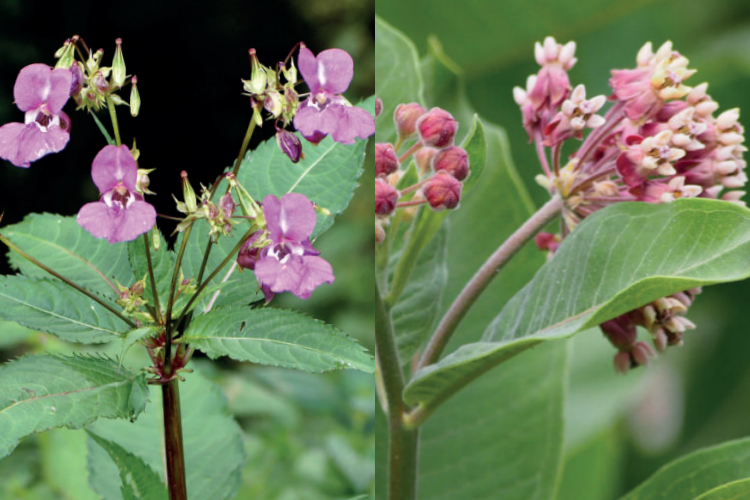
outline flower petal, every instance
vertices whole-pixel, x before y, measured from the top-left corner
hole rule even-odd
[[[30,163],[21,161],[18,158],[19,140],[20,136],[24,131],[26,127],[23,123],[9,123],[0,127],[0,157],[19,167],[28,167]]]
[[[32,64],[21,69],[14,85],[14,100],[19,109],[23,111],[28,111],[37,108],[47,101],[51,88],[50,80],[52,69],[48,66],[44,64]]]
[[[328,49],[318,54],[317,59],[317,81],[323,89],[332,94],[343,94],[348,88],[353,76],[353,61],[350,55],[345,51],[341,49]],[[308,78],[305,78],[306,83]]]
[[[70,70],[58,68],[52,71],[50,78],[50,91],[47,100],[50,112],[54,114],[59,114],[63,107],[66,103],[70,95],[72,80],[72,74]]]
[[[263,211],[267,223],[270,239],[276,244],[288,241],[300,243],[308,239],[315,227],[317,217],[312,203],[306,196],[296,193],[284,194],[280,200],[274,195],[267,195],[263,202]]]
[[[66,146],[70,136],[68,132],[55,125],[50,127],[45,133],[34,122],[27,125],[17,123],[9,123],[0,128],[0,157],[4,158],[17,166],[27,168],[31,162],[35,161],[50,153],[58,152]]]
[[[353,144],[355,137],[365,139],[375,133],[375,128],[374,117],[367,111],[358,107],[337,105],[330,111],[338,116],[336,130],[331,134],[334,141],[344,144]]]
[[[93,161],[92,166],[92,178],[100,193],[104,193],[111,190],[119,181],[123,181],[124,186],[131,192],[135,192],[135,185],[137,178],[137,165],[130,151],[127,146],[123,145],[119,147],[112,145],[107,145],[97,155]]]
[[[319,90],[321,86],[318,80],[317,73],[318,75],[318,62],[312,51],[311,51],[305,47],[301,47],[298,58],[298,67],[301,74],[311,93],[314,94]]]
[[[331,284],[335,279],[331,265],[321,257],[313,256],[303,256],[303,271],[301,275],[297,287],[292,292],[298,297],[304,299],[308,298],[313,290],[323,283]]]
[[[78,224],[97,238],[105,238],[109,240],[112,236],[117,218],[114,210],[110,210],[103,202],[98,201],[84,205],[79,211],[77,218]]]
[[[118,211],[119,212],[112,236],[107,239],[111,243],[127,241],[133,240],[142,234],[148,231],[154,226],[156,219],[156,211],[152,205],[144,201],[136,200],[126,209]]]

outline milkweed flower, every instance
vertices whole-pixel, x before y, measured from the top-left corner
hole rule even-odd
[[[19,167],[28,168],[31,162],[35,161],[50,153],[60,152],[67,145],[70,135],[70,119],[62,110],[70,95],[74,76],[69,69],[53,69],[44,64],[33,64],[23,68],[18,75],[14,88],[14,100],[19,109],[25,112],[24,123],[9,123],[0,127],[0,157]]]
[[[128,147],[108,145],[99,152],[92,163],[92,179],[102,195],[99,201],[86,204],[80,209],[77,219],[78,224],[97,238],[104,238],[113,243],[133,240],[153,227],[156,219],[156,212],[153,206],[143,200],[143,196],[136,191],[138,169],[135,161]]]
[[[319,252],[313,248],[309,238],[316,225],[316,213],[312,202],[302,194],[290,193],[278,198],[273,195],[266,196],[262,204],[263,212],[267,226],[267,241],[257,231],[246,241],[238,256],[238,263],[241,267],[253,269],[268,302],[272,298],[274,293],[291,292],[298,297],[304,299],[308,298],[313,290],[323,283],[332,283],[335,279],[331,265],[319,256]]]
[[[353,76],[353,60],[346,51],[339,49],[328,49],[315,56],[310,50],[302,45],[298,60],[299,70],[310,90],[310,97],[301,103],[293,122],[296,129],[311,143],[317,144],[328,135],[341,144],[353,144],[356,137],[365,139],[375,133],[374,117],[367,111],[351,105],[341,94],[347,90]]]

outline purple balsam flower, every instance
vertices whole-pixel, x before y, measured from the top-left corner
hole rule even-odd
[[[19,167],[28,168],[30,163],[39,159],[48,154],[61,151],[67,145],[70,135],[70,119],[62,110],[70,95],[73,76],[69,69],[53,69],[43,64],[33,64],[21,69],[14,87],[15,102],[19,109],[25,112],[25,123],[9,123],[0,127],[0,157]]]
[[[351,105],[340,95],[348,89],[353,75],[353,60],[348,53],[340,49],[331,49],[323,51],[316,57],[310,50],[303,46],[300,50],[298,61],[299,70],[310,90],[310,97],[301,104],[293,122],[295,127],[306,139],[314,144],[319,143],[325,136],[330,134],[334,141],[344,144],[353,144],[356,136],[363,140],[375,133],[374,117],[367,111]]]
[[[111,243],[129,241],[150,230],[156,222],[156,211],[152,205],[144,201],[142,196],[136,192],[137,165],[128,147],[107,145],[97,154],[92,165],[92,178],[101,194],[101,200],[84,205],[79,212],[77,219],[79,225],[98,238],[105,238]]]
[[[267,223],[268,237],[272,243],[263,249],[254,265],[255,276],[263,287],[275,293],[290,291],[299,298],[306,299],[316,287],[324,283],[332,283],[335,278],[330,264],[319,256],[319,252],[312,247],[309,238],[316,224],[316,213],[312,202],[302,194],[292,193],[283,196],[280,200],[274,195],[267,195],[263,202],[263,212]]]

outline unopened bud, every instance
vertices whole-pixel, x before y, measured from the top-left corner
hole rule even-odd
[[[139,112],[141,104],[141,100],[137,88],[137,82],[138,80],[136,76],[133,76],[131,80],[130,112],[133,117],[137,116]]]
[[[452,146],[439,151],[434,157],[432,161],[432,166],[435,171],[446,171],[458,180],[462,181],[468,177],[469,173],[469,158],[467,153],[463,148],[456,146]]]
[[[293,133],[284,129],[277,128],[276,139],[278,145],[282,152],[288,156],[293,163],[297,163],[301,158],[305,158],[302,152],[302,144],[299,138]]]
[[[261,231],[256,231],[246,240],[237,255],[237,263],[240,268],[254,270],[256,262],[257,262],[261,248],[256,247],[255,244],[261,235]]]
[[[264,108],[275,118],[279,117],[283,109],[283,100],[282,95],[278,92],[274,90],[270,90],[266,92],[264,100]]]
[[[156,224],[152,227],[151,234],[151,240],[153,247],[155,251],[159,251],[159,249],[161,245],[161,236],[158,228]]]
[[[137,174],[136,187],[136,191],[143,195],[148,194],[156,194],[148,189],[150,183],[149,174],[156,169],[138,169]]]
[[[233,214],[235,210],[236,205],[232,196],[229,191],[220,198],[219,205],[226,218],[230,218]]]
[[[64,46],[57,51],[54,56],[58,60],[55,66],[55,69],[59,68],[66,69],[70,68],[75,62],[75,47],[73,43],[69,39],[64,42]]]
[[[287,69],[284,63],[280,61],[279,66],[281,71],[288,83],[290,83],[293,85],[297,83],[297,70],[292,59],[290,62],[290,68]]]
[[[614,360],[614,365],[615,369],[618,373],[625,374],[628,372],[631,366],[631,358],[629,352],[620,351],[615,355]]]
[[[398,201],[399,195],[398,191],[381,178],[376,178],[375,189],[375,215],[388,215],[393,212]]]
[[[375,100],[375,118],[378,118],[382,111],[383,105],[383,103],[381,99],[376,97]]]
[[[416,123],[419,118],[427,112],[422,106],[414,102],[413,103],[399,104],[394,112],[394,120],[399,136],[406,137],[416,133]]]
[[[375,177],[383,177],[391,174],[395,172],[399,169],[399,163],[398,158],[392,144],[388,143],[376,143],[375,148]]]
[[[70,94],[74,99],[79,95],[83,87],[84,77],[80,62],[74,62],[70,67],[70,69],[72,76]]]
[[[264,93],[267,83],[267,74],[257,58],[255,49],[250,49],[249,51],[251,66],[251,80],[243,81],[245,90],[250,93],[258,95]]]
[[[458,207],[461,195],[462,183],[446,172],[442,171],[437,173],[425,183],[423,190],[424,195],[433,210],[438,211],[446,209],[454,209]]]
[[[119,37],[116,41],[116,48],[112,68],[111,81],[113,88],[120,88],[124,85],[126,78],[126,68],[121,45],[122,41]]]
[[[188,175],[186,171],[182,171],[181,174],[183,191],[184,201],[188,213],[194,213],[197,209],[197,201],[195,193],[188,179]]]
[[[419,170],[421,177],[431,171],[432,167],[432,160],[435,155],[439,150],[434,148],[428,147],[422,147],[414,154],[414,158]]]
[[[416,128],[423,145],[442,148],[453,144],[455,134],[458,128],[458,124],[451,114],[439,108],[432,108],[431,110],[417,119]]]
[[[644,342],[636,342],[632,349],[631,353],[634,361],[639,365],[648,366],[651,358],[656,358],[656,354],[652,347],[648,344]]]

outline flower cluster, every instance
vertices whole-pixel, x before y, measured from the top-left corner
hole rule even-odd
[[[462,183],[470,174],[469,156],[463,148],[453,145],[458,123],[451,114],[441,108],[432,108],[429,112],[416,102],[397,105],[394,114],[394,121],[399,135],[395,146],[390,143],[376,143],[375,148],[375,220],[376,242],[381,243],[385,237],[384,227],[397,208],[408,208],[427,203],[435,211],[458,208],[462,190]],[[401,167],[412,156],[417,167],[413,185],[402,186],[405,172]],[[416,135],[416,141],[399,157],[398,150]]]
[[[745,192],[736,190],[746,183],[743,128],[738,121],[740,111],[733,109],[714,116],[719,106],[707,93],[707,83],[688,88],[684,82],[696,72],[688,67],[688,60],[672,48],[670,41],[654,52],[649,42],[638,52],[636,69],[613,70],[609,82],[614,94],[587,99],[583,84],[572,89],[567,73],[575,63],[575,43],[562,46],[549,36],[542,44],[536,43],[535,54],[542,70],[528,78],[526,88],[514,88],[514,97],[522,112],[523,124],[537,151],[544,173],[536,177],[540,185],[564,199],[562,235],[540,233],[536,239],[537,246],[553,254],[562,239],[585,217],[609,204],[627,201],[666,203],[682,197],[701,197],[719,199],[744,205],[740,199]],[[621,372],[645,363],[656,354],[649,345],[636,340],[636,325],[650,331],[656,351],[680,344],[684,330],[695,328],[683,315],[700,289],[692,289],[654,302],[601,325],[602,330],[619,352],[615,358],[616,369]],[[580,147],[561,165],[561,144],[572,138],[582,141]],[[603,116],[598,115],[607,100],[613,103]],[[591,130],[584,139],[584,129]]]

